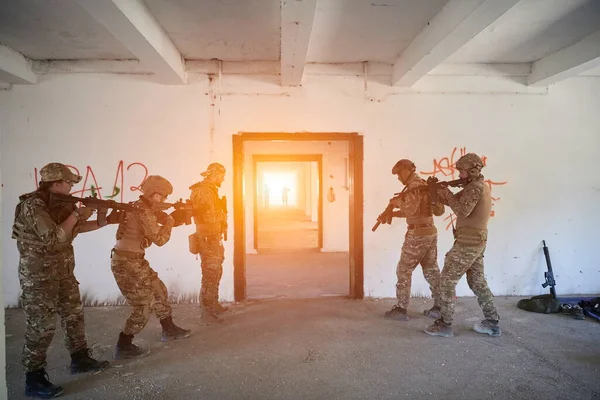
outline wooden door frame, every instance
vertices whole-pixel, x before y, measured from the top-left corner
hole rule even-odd
[[[257,154],[253,156],[253,181],[255,186],[257,182],[257,164],[265,162],[317,162],[318,168],[318,180],[319,184],[318,189],[319,193],[318,202],[318,239],[317,248],[322,250],[323,244],[323,186],[322,163],[322,154]],[[258,211],[257,192],[256,187],[253,187],[254,215],[254,249],[258,251]]]
[[[247,299],[246,282],[246,268],[245,264],[246,250],[244,196],[244,141],[346,141],[348,145],[348,157],[349,161],[348,182],[350,199],[349,207],[349,293],[351,298],[362,299],[364,295],[363,207],[363,163],[364,149],[363,136],[353,133],[305,133],[270,133],[242,132],[232,136],[233,161],[234,225],[234,252],[233,256],[234,272],[234,295],[235,301],[243,301]]]

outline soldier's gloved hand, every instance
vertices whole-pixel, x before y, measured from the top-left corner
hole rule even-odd
[[[383,213],[379,215],[377,219],[380,223],[385,224],[391,224],[393,216],[392,213]]]
[[[167,216],[167,220],[166,218],[165,225],[167,225],[173,227],[175,222],[174,218],[172,216],[168,215]]]
[[[168,217],[169,219],[169,215],[162,211],[157,211],[155,214],[157,218],[158,223],[162,224],[160,225],[165,225],[167,222]]]
[[[445,201],[453,196],[453,194],[449,189],[448,187],[444,187],[439,189],[438,188],[437,195],[438,193],[438,198],[443,200]]]
[[[106,217],[107,224],[119,224],[124,218],[125,211],[114,210]]]
[[[184,222],[184,216],[185,210],[179,209],[175,209],[169,216],[174,219],[174,225],[172,226],[179,226],[183,224]]]
[[[94,211],[93,209],[88,207],[83,206],[78,208],[77,207],[77,212],[79,215],[79,221],[83,222],[88,220],[92,215]]]

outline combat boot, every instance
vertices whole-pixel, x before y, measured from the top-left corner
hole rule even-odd
[[[217,302],[212,308],[214,313],[217,314],[219,314],[224,313],[229,311],[229,307],[226,307]]]
[[[447,324],[440,318],[435,321],[434,324],[426,328],[424,332],[432,336],[449,337],[454,337],[453,330],[451,324]]]
[[[109,367],[109,361],[99,361],[91,358],[91,349],[84,348],[72,354],[71,357],[72,358],[70,368],[72,374],[82,373],[86,372],[95,371],[100,371],[105,369]]]
[[[441,311],[439,307],[435,306],[432,307],[432,308],[428,310],[424,310],[423,313],[424,315],[433,319],[437,319],[441,318]]]
[[[161,337],[161,341],[165,342],[171,340],[188,338],[191,334],[191,330],[183,329],[177,326],[173,323],[172,316],[170,316],[159,321],[162,325],[163,329]]]
[[[391,310],[385,312],[384,316],[386,317],[384,318],[392,319],[400,321],[408,321],[409,319],[408,315],[407,314],[407,310],[403,308],[398,305],[394,305]]]
[[[145,349],[139,346],[132,344],[132,340],[135,335],[125,335],[122,331],[119,335],[119,339],[115,348],[115,352],[113,358],[116,360],[122,359],[139,358],[147,356],[150,352],[150,349]]]
[[[201,309],[201,321],[206,324],[216,323],[220,323],[223,322],[223,319],[219,317],[217,313],[215,312],[213,307],[209,306],[202,306]]]
[[[473,330],[478,333],[487,334],[491,336],[497,337],[501,335],[501,330],[500,330],[498,321],[491,320],[485,319],[481,323],[477,323],[473,326]]]
[[[62,387],[54,385],[49,381],[49,377],[44,368],[35,371],[27,372],[26,375],[26,383],[25,394],[27,397],[54,398],[61,395],[65,392]]]

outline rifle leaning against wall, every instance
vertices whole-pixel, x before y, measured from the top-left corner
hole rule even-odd
[[[556,285],[552,267],[548,248],[546,245],[545,240],[543,240],[543,250],[545,257],[548,270],[544,273],[545,281],[542,285],[543,288],[550,286],[550,292],[552,299],[556,299],[556,294],[555,287]]]
[[[465,185],[469,182],[468,177],[450,181],[440,181],[434,177],[429,177],[427,180],[427,186],[422,186],[408,190],[406,189],[399,193],[395,193],[393,197],[390,199],[388,204],[384,211],[378,216],[376,224],[372,227],[372,231],[376,230],[380,224],[391,220],[394,207],[393,202],[404,197],[405,196],[410,193],[428,191],[430,198],[430,204],[433,206],[437,204],[438,200],[437,191],[441,188],[450,186],[455,187]]]
[[[96,197],[85,197],[81,198],[69,195],[54,194],[50,194],[50,202],[55,202],[73,204],[81,203],[85,206],[97,210],[97,222],[98,226],[103,226],[107,224],[107,215],[108,209],[111,209],[119,211],[134,211],[140,208],[130,203],[120,203],[113,200],[102,200]]]

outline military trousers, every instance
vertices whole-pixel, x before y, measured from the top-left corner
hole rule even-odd
[[[143,258],[137,259],[113,255],[111,259],[111,268],[117,284],[122,294],[132,307],[132,311],[125,323],[122,332],[127,335],[135,335],[142,331],[148,322],[151,311],[159,320],[172,316],[172,309],[168,300],[168,292],[165,285],[158,275],[150,266],[147,260]]]
[[[434,302],[434,306],[440,307],[440,294],[439,289],[440,273],[437,261],[437,234],[422,236],[415,236],[413,230],[408,230],[405,236],[405,240],[402,249],[401,256],[396,269],[397,280],[396,289],[397,305],[407,310],[410,300],[411,290],[412,274],[417,265],[421,265],[424,277],[429,284]]]
[[[22,363],[26,372],[34,371],[46,367],[46,354],[54,335],[56,327],[56,313],[60,315],[65,345],[71,354],[86,348],[84,315],[79,288],[79,284],[74,275],[74,269],[75,265],[73,248],[70,247],[56,254],[37,252],[21,252],[19,266],[19,276],[22,293],[21,298],[26,317],[25,336],[25,342],[22,353]]]
[[[463,275],[467,274],[467,283],[476,296],[480,306],[486,319],[497,321],[499,318],[498,313],[493,301],[493,295],[487,284],[484,272],[484,254],[486,246],[485,241],[483,244],[475,246],[466,246],[455,241],[454,245],[446,255],[443,269],[441,275],[440,281],[441,301],[441,313],[443,321],[449,325],[453,322],[455,310],[455,304],[454,300],[456,293],[456,286]]]
[[[222,277],[222,264],[224,260],[224,248],[221,241],[221,234],[200,238],[199,252],[201,260],[202,277],[200,295],[200,304],[205,307],[211,307],[217,304],[219,299],[218,291],[221,277]]]

